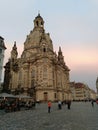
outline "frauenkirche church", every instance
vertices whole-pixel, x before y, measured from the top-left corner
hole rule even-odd
[[[39,13],[38,15],[34,20],[34,28],[27,37],[25,42],[24,43],[24,49],[22,53],[20,58],[17,58],[18,54],[17,49],[16,42],[15,42],[11,52],[11,56],[9,60],[4,67],[5,68],[4,85],[4,90],[8,90],[12,93],[17,94],[23,93],[23,94],[32,96],[35,100],[45,101],[49,100],[54,101],[62,100],[66,100],[70,98],[69,82],[69,69],[64,61],[64,56],[63,56],[61,48],[59,46],[58,54],[55,53],[53,49],[53,44],[51,39],[49,33],[46,33],[44,27],[44,21],[42,17],[41,17]]]

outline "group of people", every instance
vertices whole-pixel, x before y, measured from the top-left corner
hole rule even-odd
[[[27,101],[25,104],[25,106],[26,110],[31,109],[29,108],[35,107],[36,103],[34,101],[28,100]]]
[[[9,99],[5,98],[5,99],[0,101],[0,108],[1,110],[4,109],[6,113],[7,112],[19,111],[20,109],[19,99]]]
[[[64,104],[68,106],[67,107],[70,111],[71,101],[71,100],[66,101],[62,102],[59,100],[58,103],[58,109],[61,110],[62,108],[63,103]],[[51,111],[52,104],[51,101],[48,101],[48,113],[52,112]]]
[[[32,100],[30,99],[29,101],[29,99],[25,101],[21,100],[20,100],[17,98],[8,98],[10,99],[6,98],[0,101],[0,109],[5,111],[6,112],[11,112],[20,111],[21,109],[22,108],[26,110],[30,109],[31,108],[35,108],[36,103]]]

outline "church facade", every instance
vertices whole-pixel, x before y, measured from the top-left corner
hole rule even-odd
[[[34,20],[34,27],[33,29],[27,37],[24,43],[24,49],[22,53],[20,58],[17,58],[18,54],[17,49],[16,42],[15,42],[11,52],[11,56],[9,61],[6,64],[4,68],[5,68],[4,85],[4,90],[10,90],[12,94],[13,93],[20,94],[18,93],[23,93],[23,94],[32,96],[35,100],[39,101],[49,101],[47,100],[56,101],[61,100],[61,101],[70,99],[71,93],[70,94],[69,72],[70,70],[64,61],[64,57],[60,46],[57,55],[55,51],[54,53],[53,45],[52,41],[50,37],[50,34],[45,32],[44,25],[44,21],[42,17],[41,17],[39,13],[38,15]]]

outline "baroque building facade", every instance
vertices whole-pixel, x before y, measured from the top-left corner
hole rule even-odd
[[[64,61],[64,57],[60,46],[59,50],[57,55],[55,51],[54,53],[53,44],[49,33],[45,33],[44,25],[44,21],[42,17],[41,17],[39,13],[38,15],[34,20],[34,27],[33,29],[27,37],[24,43],[24,49],[22,53],[20,58],[17,58],[18,54],[17,49],[16,42],[15,42],[11,52],[11,57],[7,64],[6,62],[5,69],[4,86],[4,90],[9,90],[13,93],[17,92],[21,92],[27,95],[33,96],[32,97],[36,100],[45,101],[49,100],[53,101],[64,100],[69,100],[71,96],[69,82],[70,84],[69,77],[69,69]]]
[[[85,101],[96,100],[96,92],[88,87],[88,85],[80,82],[75,83],[77,82],[70,82],[70,89],[72,94],[72,98],[70,98],[74,101]]]
[[[4,39],[4,38],[0,36],[0,90],[1,88],[2,75],[3,65],[4,58],[4,52],[6,48],[5,46]]]

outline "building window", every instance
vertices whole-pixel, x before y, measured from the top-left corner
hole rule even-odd
[[[35,70],[33,68],[32,73],[32,78],[36,77],[35,76]]]
[[[43,78],[46,79],[47,77],[47,67],[44,66],[43,71]]]
[[[46,52],[46,48],[43,48],[43,52]]]
[[[37,27],[38,25],[38,21],[36,21]]]
[[[54,98],[56,99],[57,98],[57,94],[55,92],[54,94]]]
[[[41,24],[42,25],[43,25],[42,21]]]
[[[2,49],[0,49],[0,55],[2,53]]]
[[[20,70],[19,75],[19,80],[23,79],[22,78],[22,74]]]

